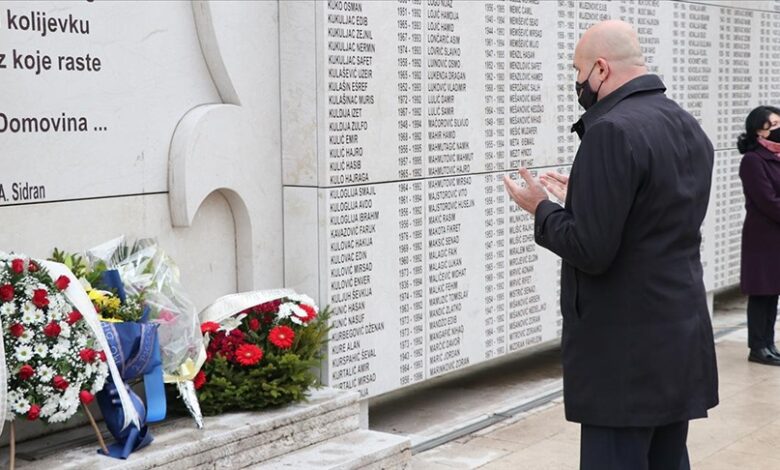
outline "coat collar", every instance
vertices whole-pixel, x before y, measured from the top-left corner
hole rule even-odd
[[[653,74],[644,74],[629,81],[614,91],[604,98],[596,102],[590,109],[586,111],[576,123],[572,126],[571,131],[576,132],[581,139],[588,127],[597,119],[605,114],[610,110],[618,103],[624,99],[634,94],[650,91],[659,91],[664,92],[666,87],[658,76]]]
[[[776,162],[780,162],[780,157],[779,157],[769,150],[762,145],[758,144],[754,151],[758,155],[764,159],[770,161]]]

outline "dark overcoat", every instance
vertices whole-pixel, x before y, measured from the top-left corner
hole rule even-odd
[[[780,158],[762,146],[747,152],[741,161],[739,174],[742,181],[745,198],[746,213],[742,235],[741,278],[741,287],[744,294],[751,295],[780,295]]]
[[[535,218],[535,241],[562,257],[561,305],[563,318],[562,351],[566,418],[571,421],[609,427],[656,426],[702,417],[718,403],[716,357],[700,259],[701,229],[709,198],[714,155],[713,146],[695,119],[664,94],[665,87],[656,75],[643,75],[623,85],[590,108],[574,127],[582,141],[571,170],[565,208],[548,200],[539,205]]]

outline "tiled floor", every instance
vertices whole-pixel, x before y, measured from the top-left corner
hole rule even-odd
[[[721,404],[712,411],[709,418],[692,422],[688,442],[693,470],[780,470],[780,368],[746,362],[745,329],[740,329],[721,338],[717,344]],[[565,421],[562,402],[558,400],[551,404],[423,453],[414,456],[412,469],[510,469],[514,470],[577,469],[579,452],[579,426]],[[714,322],[716,329],[733,327],[735,319],[744,321],[744,303],[732,303],[721,309]]]

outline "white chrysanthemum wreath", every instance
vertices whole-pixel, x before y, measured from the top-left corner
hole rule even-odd
[[[66,421],[78,411],[80,403],[89,404],[103,387],[108,374],[106,357],[87,323],[62,292],[68,287],[69,280],[65,275],[53,280],[44,267],[24,256],[0,252],[0,317],[6,354],[7,386],[7,420],[22,419],[55,423]]]

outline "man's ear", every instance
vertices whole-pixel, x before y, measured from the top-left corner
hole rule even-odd
[[[604,58],[598,58],[596,62],[597,62],[597,68],[599,79],[600,81],[604,81],[607,79],[611,72],[609,64]]]

